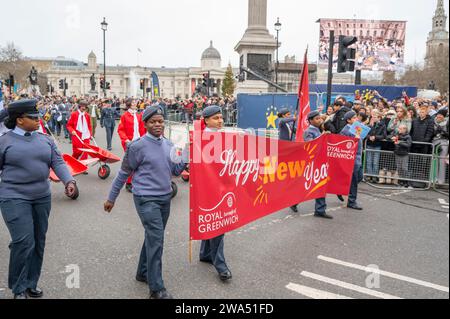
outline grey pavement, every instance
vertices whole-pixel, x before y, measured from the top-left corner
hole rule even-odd
[[[300,204],[300,214],[294,214],[286,209],[226,235],[225,253],[234,278],[230,284],[221,283],[212,267],[198,262],[199,242],[193,242],[193,261],[189,262],[188,184],[176,179],[180,194],[173,200],[171,216],[167,227],[163,268],[167,288],[178,299],[200,299],[205,298],[222,299],[237,298],[270,299],[274,298],[291,299],[339,297],[358,298],[449,298],[449,228],[448,209],[442,201],[448,201],[448,197],[435,192],[404,191],[398,192],[377,190],[367,185],[361,185],[360,201],[365,209],[362,213],[347,210],[333,195],[328,198],[329,212],[336,218],[331,221],[313,218],[314,202]],[[109,180],[103,181],[97,177],[97,167],[91,168],[89,175],[76,178],[82,194],[76,202],[65,198],[62,185],[53,184],[53,206],[48,235],[44,267],[40,285],[45,291],[45,298],[58,299],[65,298],[144,299],[149,297],[147,286],[134,280],[138,258],[144,237],[143,228],[136,213],[131,195],[123,191],[112,214],[106,214],[102,208],[114,176],[117,172],[120,164],[113,164],[113,173]],[[7,290],[8,252],[9,235],[2,220],[0,224],[0,297],[11,298],[11,292]],[[379,277],[357,266],[374,265],[384,272],[379,278],[379,287],[367,287],[366,282]],[[70,286],[73,270],[79,268],[80,288]],[[100,146],[105,147],[105,132],[98,127],[98,141]],[[116,134],[113,152],[122,157],[123,153]],[[71,154],[71,146],[63,141],[60,145],[63,151]]]

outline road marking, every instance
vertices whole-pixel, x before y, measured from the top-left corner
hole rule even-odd
[[[386,195],[386,197],[392,197],[401,195],[406,194],[412,192],[412,190],[404,190],[399,192]]]
[[[343,288],[354,291],[371,296],[383,299],[402,299],[402,298],[387,294],[370,289],[352,284],[337,280],[319,275],[304,271],[301,274],[301,275],[308,278],[313,279],[330,284]]]
[[[442,205],[444,205],[448,207],[450,204],[448,203],[447,202],[445,199],[438,199],[439,203]]]
[[[327,299],[331,299],[335,300],[340,299],[354,299],[352,298],[341,295],[335,294],[328,292],[301,285],[290,283],[290,284],[285,287],[290,290],[310,298],[314,299],[318,299],[322,300]]]
[[[424,281],[409,277],[400,275],[393,273],[377,269],[370,268],[363,266],[327,257],[322,256],[318,256],[318,259],[321,260],[332,263],[351,268],[361,270],[367,272],[380,274],[380,275],[407,282],[426,287],[445,292],[449,293],[449,288],[444,286],[438,285]]]

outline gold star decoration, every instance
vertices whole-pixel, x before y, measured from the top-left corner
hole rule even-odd
[[[273,127],[272,128],[276,129],[276,121],[278,118],[279,117],[275,115],[273,111],[272,111],[268,117],[267,116],[268,125],[267,123],[267,128]]]

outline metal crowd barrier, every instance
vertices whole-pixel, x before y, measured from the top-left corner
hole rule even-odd
[[[435,159],[435,145],[428,143],[424,143],[414,142],[410,153],[405,156],[397,156],[393,151],[373,149],[365,147],[363,167],[364,180],[372,186],[381,189],[390,189],[402,187],[411,187],[418,189],[429,190],[434,184],[434,179],[433,174]]]
[[[438,192],[443,194],[448,195],[449,191],[449,162],[448,149],[449,145],[448,140],[442,144],[435,145],[435,151],[434,155],[432,177],[433,185],[433,189]]]

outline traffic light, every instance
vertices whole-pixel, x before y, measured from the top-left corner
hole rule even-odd
[[[143,90],[144,90],[145,86],[145,81],[146,80],[142,79],[140,81],[140,89]]]
[[[60,90],[64,90],[65,88],[65,83],[64,79],[60,79],[62,80],[59,80],[59,88]]]
[[[355,70],[355,65],[356,49],[350,48],[349,47],[354,44],[358,41],[358,37],[344,36],[339,36],[339,51],[338,62],[337,73],[344,73],[349,71],[352,72]]]
[[[202,83],[203,87],[209,87],[210,84],[209,73],[204,73],[203,76],[203,81]]]
[[[111,85],[110,82],[106,82],[106,89],[109,90],[111,89]]]
[[[15,84],[15,80],[13,75],[10,74],[9,78],[10,86],[10,87],[14,89]]]
[[[101,89],[105,89],[105,81],[103,77],[100,77],[100,87]]]

